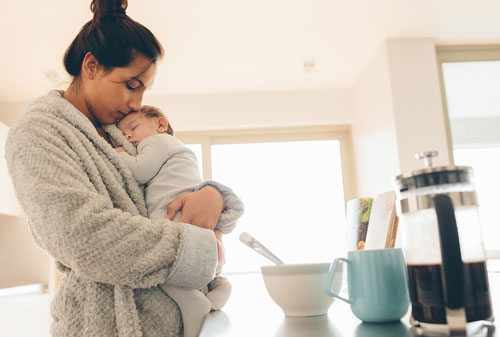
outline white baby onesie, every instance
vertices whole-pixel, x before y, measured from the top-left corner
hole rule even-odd
[[[139,184],[145,184],[145,198],[150,219],[165,219],[167,205],[179,195],[199,189],[202,184],[196,157],[192,151],[176,138],[167,134],[159,134],[142,139],[137,148],[138,155],[134,157],[124,152],[119,153],[122,158],[133,173]],[[184,328],[184,337],[194,337],[198,336],[206,316],[211,310],[220,310],[228,300],[231,290],[231,285],[225,277],[217,276],[208,285],[209,292],[206,296],[199,290],[174,286],[167,283],[160,285],[164,290],[179,306],[182,316]],[[226,235],[235,228],[236,220],[242,213],[242,208],[240,212],[236,212],[225,218],[220,220],[216,228]],[[212,181],[210,184],[219,188],[224,186]],[[180,218],[181,211],[174,216],[174,222]]]

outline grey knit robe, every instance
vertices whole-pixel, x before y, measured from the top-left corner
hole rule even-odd
[[[35,242],[56,260],[59,269],[65,273],[51,306],[54,322],[50,330],[54,336],[158,337],[181,336],[182,330],[180,313],[176,304],[157,285],[164,282],[199,289],[203,287],[213,278],[217,260],[216,242],[212,231],[166,220],[149,220],[142,191],[129,170],[109,144],[100,136],[87,118],[56,91],[49,94],[34,101],[9,131],[6,147],[6,159],[17,197],[25,213]],[[228,189],[218,185],[226,201],[227,212],[231,212],[231,207],[242,208],[241,201]]]

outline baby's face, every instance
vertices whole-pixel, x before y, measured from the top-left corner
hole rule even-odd
[[[131,113],[123,117],[119,122],[117,126],[134,146],[137,147],[138,145],[144,138],[155,135],[159,133],[158,118],[154,117],[147,117],[141,112],[134,112],[136,113]]]

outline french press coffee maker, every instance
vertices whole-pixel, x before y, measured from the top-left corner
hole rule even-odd
[[[481,234],[476,193],[473,181],[473,171],[471,167],[457,166],[432,167],[432,158],[438,155],[437,150],[418,154],[416,158],[423,159],[425,168],[395,177],[394,184],[398,201],[398,212],[402,226],[403,244],[408,271],[410,295],[412,308],[411,321],[413,335],[472,335],[471,329],[492,328],[493,317],[486,264],[486,257]]]

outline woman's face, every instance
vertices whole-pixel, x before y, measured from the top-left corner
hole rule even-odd
[[[88,113],[87,117],[97,126],[115,123],[130,112],[140,110],[144,93],[153,84],[157,69],[157,65],[140,53],[128,67],[116,68],[107,72],[99,67],[94,78],[88,81],[86,85],[85,102]]]

